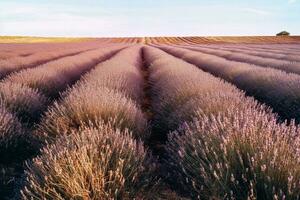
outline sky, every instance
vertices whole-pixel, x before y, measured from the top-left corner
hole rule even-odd
[[[0,35],[46,36],[99,37],[123,37],[146,36],[216,36],[239,35],[274,35],[279,32],[285,30],[289,32],[293,35],[300,35],[300,0],[252,0],[250,1],[240,0],[130,0],[0,0]]]

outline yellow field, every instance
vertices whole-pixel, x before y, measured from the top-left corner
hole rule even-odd
[[[94,40],[91,38],[85,38],[59,37],[37,37],[19,36],[0,36],[0,43],[46,43],[51,42],[49,43],[70,42],[79,42],[83,41]]]
[[[77,42],[97,40],[104,40],[113,42],[118,43],[134,43],[149,44],[153,43],[160,44],[211,44],[234,43],[243,43],[247,44],[256,43],[262,44],[267,43],[300,43],[300,36],[228,36],[206,37],[160,37],[132,37],[110,38],[105,38],[71,37],[39,37],[17,36],[0,36],[0,43],[49,43],[72,42]]]

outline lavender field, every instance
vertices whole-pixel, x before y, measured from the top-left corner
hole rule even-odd
[[[71,199],[75,200],[122,199],[240,199],[244,200],[277,199],[295,200],[300,199],[300,96],[300,47],[299,38],[289,38],[285,41],[279,41],[274,37],[260,43],[261,38],[252,38],[250,42],[203,42],[203,38],[163,38],[120,38],[94,39],[76,42],[14,44],[10,43],[0,43],[0,199],[56,200]]]

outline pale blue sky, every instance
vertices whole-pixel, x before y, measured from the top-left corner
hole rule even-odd
[[[254,0],[250,1],[240,0],[174,0],[170,1],[164,0],[66,0],[0,0],[0,35],[24,35],[47,36],[92,36],[96,37],[133,36],[179,36],[188,35],[206,36],[229,35],[273,35],[282,30],[286,30],[295,35],[300,35],[300,0]]]

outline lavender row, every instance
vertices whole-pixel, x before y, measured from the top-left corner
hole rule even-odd
[[[44,117],[35,133],[41,142],[46,141],[52,143],[42,150],[41,156],[35,158],[26,170],[27,178],[22,193],[23,199],[30,199],[33,195],[40,199],[46,198],[55,199],[59,198],[70,199],[76,198],[89,199],[152,199],[159,195],[156,191],[159,184],[154,172],[156,167],[149,152],[143,146],[143,142],[148,136],[148,127],[146,119],[139,103],[142,95],[143,80],[140,67],[142,63],[141,56],[141,47],[131,47],[123,50],[107,61],[96,66],[94,70],[87,74],[68,91],[64,94],[64,98],[52,106]],[[50,190],[54,192],[48,194]]]
[[[199,52],[171,47],[162,47],[162,49],[193,64],[197,65],[201,69],[234,84],[239,88],[245,91],[247,95],[253,96],[258,100],[272,107],[272,109],[280,115],[281,119],[295,119],[298,123],[300,119],[299,111],[300,107],[299,99],[300,77],[294,74],[289,74],[279,70],[268,68],[264,68],[245,63],[230,61],[220,57]]]
[[[154,48],[145,48],[145,57],[149,65],[150,77],[153,88],[153,107],[156,115],[164,128],[164,134],[175,129],[177,130],[169,134],[168,141],[165,148],[167,152],[166,165],[171,178],[170,182],[183,195],[192,199],[220,199],[224,198],[233,199],[298,199],[300,194],[299,186],[300,182],[299,154],[300,140],[299,130],[295,125],[277,124],[276,117],[264,106],[258,104],[254,99],[247,97],[239,90],[233,86],[200,70],[194,66]]]
[[[49,51],[47,52],[53,51],[51,52],[66,50],[66,49],[87,48],[85,49],[92,48],[96,48],[104,45],[108,43],[102,39],[98,40],[89,41],[75,42],[53,43],[4,43],[0,43],[0,59],[8,59],[19,56],[28,56],[37,53],[45,52]]]
[[[84,73],[89,70],[100,62],[110,57],[123,46],[115,45],[103,50],[92,50],[73,56],[63,58],[38,67],[22,71],[11,76],[0,83],[0,96],[1,114],[0,118],[2,123],[0,137],[0,155],[3,159],[0,160],[1,171],[6,173],[0,179],[0,187],[4,187],[14,182],[8,182],[14,176],[9,173],[11,169],[15,170],[13,163],[17,163],[17,169],[21,168],[24,161],[36,154],[38,146],[32,141],[36,141],[33,136],[32,131],[34,124],[38,122],[42,114],[47,108],[53,98],[58,97],[58,93],[62,91],[75,82]],[[14,173],[18,174],[19,172]]]
[[[261,57],[265,58],[269,58],[281,60],[286,60],[292,62],[300,62],[300,55],[292,55],[288,53],[277,53],[273,52],[259,51],[259,49],[252,49],[248,50],[230,47],[227,47],[223,45],[204,45],[206,46],[201,45],[200,47],[202,47],[212,49],[229,51],[233,53],[241,53],[249,55]]]
[[[260,45],[253,45],[241,44],[243,45],[238,44],[232,45],[234,44],[224,44],[225,47],[229,48],[240,49],[249,50],[253,50],[261,52],[278,53],[294,55],[299,55],[300,53],[300,51],[294,49],[290,49],[289,46],[294,47],[292,46],[296,46],[296,44],[290,45],[292,44],[286,45],[281,44],[275,45],[268,44]],[[212,46],[214,46],[213,44]]]
[[[18,83],[31,88],[37,90],[42,93],[48,97],[57,97],[60,92],[65,90],[69,86],[73,83],[80,78],[80,76],[91,69],[99,63],[111,57],[117,51],[125,47],[120,45],[114,45],[116,46],[106,47],[105,51],[103,48],[91,50],[71,56],[67,56],[53,61],[47,62],[46,64],[40,65],[34,68],[26,69],[11,74],[2,81],[4,83],[10,82],[14,83]]]
[[[257,56],[250,55],[243,53],[238,53],[225,50],[218,50],[205,48],[197,46],[198,47],[185,47],[188,49],[198,51],[202,53],[210,54],[224,58],[228,60],[240,62],[243,62],[263,67],[273,68],[292,73],[300,74],[300,62],[292,62],[287,60],[283,60],[271,58],[265,58]]]
[[[23,69],[30,68],[37,66],[55,59],[57,59],[61,58],[65,56],[72,56],[91,49],[96,49],[97,47],[93,45],[84,45],[68,49],[64,49],[62,48],[58,50],[42,51],[34,53],[28,56],[18,56],[3,60],[0,60],[0,78],[3,78],[9,74],[13,72],[15,72],[19,71]],[[111,46],[109,45],[104,45],[107,46]]]

